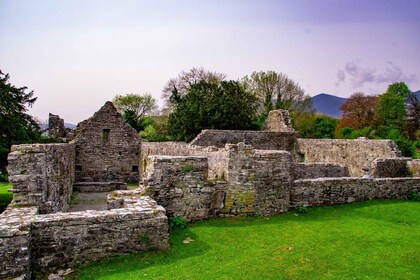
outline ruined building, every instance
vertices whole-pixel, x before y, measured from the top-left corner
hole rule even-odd
[[[300,206],[329,205],[374,199],[393,198],[406,199],[410,193],[420,191],[420,161],[402,157],[395,144],[389,140],[299,139],[290,124],[288,113],[280,110],[271,112],[264,131],[204,130],[191,143],[169,142],[142,142],[136,132],[126,124],[111,103],[107,102],[93,117],[79,124],[75,130],[67,135],[68,143],[21,145],[13,146],[8,158],[10,179],[13,184],[13,202],[0,217],[0,278],[25,276],[29,278],[33,271],[44,272],[68,267],[84,261],[102,259],[117,253],[156,249],[163,250],[169,248],[167,216],[180,216],[189,221],[235,215],[278,214]],[[73,191],[83,192],[96,191],[108,191],[107,210],[68,212]],[[127,181],[139,180],[139,188],[125,191]]]

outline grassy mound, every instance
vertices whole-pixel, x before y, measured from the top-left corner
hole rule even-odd
[[[173,231],[171,235],[172,249],[167,252],[150,252],[116,257],[106,261],[89,264],[78,270],[75,279],[363,279],[417,279],[420,274],[420,220],[420,202],[389,200],[387,201],[373,201],[336,206],[312,208],[305,214],[290,213],[269,217],[251,217],[207,220],[196,223],[186,229]]]

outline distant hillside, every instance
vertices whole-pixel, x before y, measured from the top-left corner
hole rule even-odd
[[[339,109],[341,105],[345,103],[347,100],[347,98],[338,97],[336,96],[324,93],[315,96],[311,98],[314,107],[317,113],[319,113],[331,116],[336,118],[340,118],[342,114],[342,113]],[[420,90],[413,92],[419,99],[420,97]]]
[[[334,117],[339,118],[341,117],[342,113],[339,109],[341,105],[345,103],[348,100],[345,98],[339,97],[332,95],[324,93],[315,96],[311,98],[314,109],[319,113],[320,113]]]

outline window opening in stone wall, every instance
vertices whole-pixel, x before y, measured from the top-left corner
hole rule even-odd
[[[82,171],[82,165],[76,165],[75,167],[76,171]]]
[[[137,165],[133,165],[132,168],[132,172],[138,172],[139,171],[139,167]]]
[[[104,141],[108,141],[109,139],[109,137],[110,129],[103,129],[102,133],[102,137]]]

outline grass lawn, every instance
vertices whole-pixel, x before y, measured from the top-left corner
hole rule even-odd
[[[260,217],[250,217],[206,220],[191,225],[186,229],[173,231],[171,235],[172,249],[166,253],[156,251],[115,257],[107,261],[92,263],[79,269],[73,279],[257,279],[420,279],[420,203],[407,201],[388,200],[386,201],[373,201],[336,206],[310,208],[307,214],[289,213],[268,218]],[[189,238],[193,240],[186,245],[183,241]]]
[[[12,193],[8,192],[8,191],[12,186],[12,184],[10,183],[4,183],[0,182],[0,213],[4,211],[8,204],[11,202],[12,198]]]

